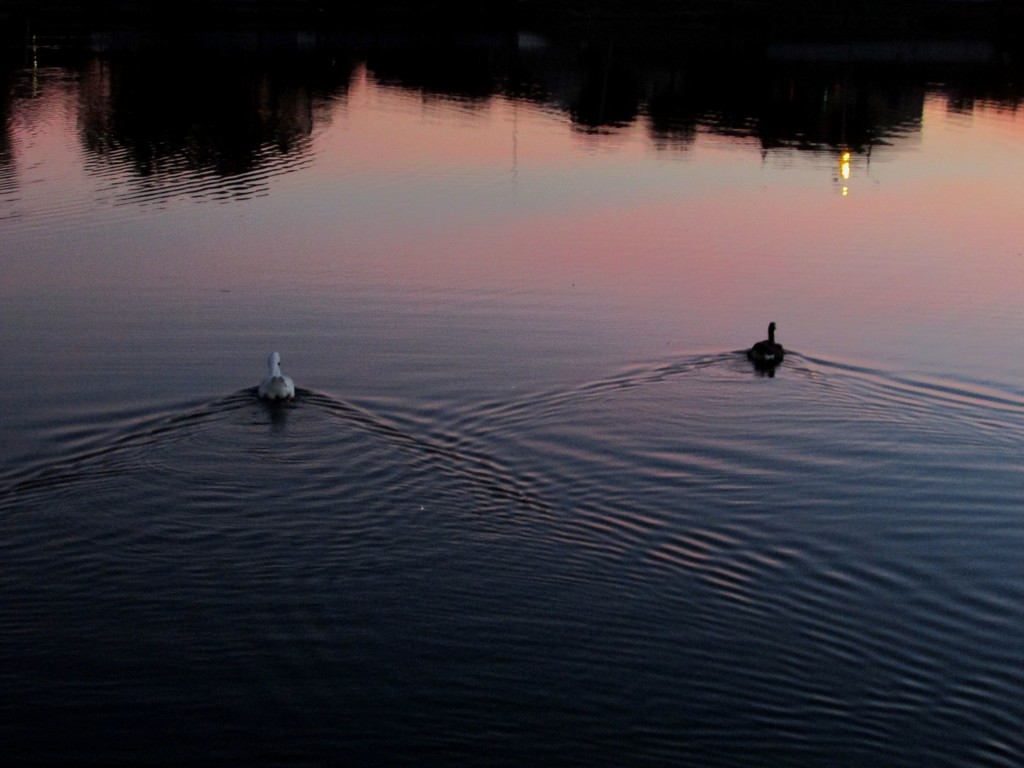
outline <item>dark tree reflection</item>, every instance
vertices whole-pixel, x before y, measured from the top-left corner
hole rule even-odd
[[[11,106],[9,74],[6,70],[0,69],[0,197],[16,190],[16,180],[13,151],[10,131],[11,113]]]
[[[85,34],[82,18],[74,36],[18,35],[24,48],[9,57],[0,79],[0,192],[16,187],[11,130],[14,111],[30,109],[31,97],[12,97],[13,82],[32,80],[37,69],[56,66],[77,74],[79,128],[92,173],[128,169],[135,184],[132,197],[252,195],[266,188],[267,178],[307,162],[316,125],[329,120],[336,102],[345,97],[353,71],[364,66],[376,82],[475,113],[497,96],[526,100],[563,112],[576,130],[599,135],[641,122],[658,149],[683,152],[703,133],[742,138],[768,151],[865,152],[882,144],[903,142],[919,130],[926,96],[937,89],[947,95],[952,109],[969,111],[979,102],[1017,110],[1024,102],[1024,54],[1008,41],[837,43],[826,40],[778,44],[721,20],[670,27],[619,28],[581,15],[573,24],[521,28],[517,13],[499,13],[489,26],[475,27],[476,16],[418,14],[392,27],[361,27],[326,5],[319,27],[275,27],[263,16],[260,24],[188,29],[184,22],[160,33],[152,24],[141,32],[129,25]],[[417,27],[429,17],[434,25]]]
[[[315,122],[328,119],[330,99],[345,90],[351,67],[325,69],[276,57],[266,58],[236,53],[229,55],[197,51],[171,52],[161,49],[94,59],[82,72],[79,111],[81,136],[97,171],[108,165],[129,166],[138,177],[152,181],[151,194],[159,194],[159,188],[202,194],[202,186],[188,182],[211,175],[234,183],[217,185],[218,193],[244,197],[260,189],[268,175],[302,161],[308,151]]]
[[[636,119],[641,110],[643,92],[642,83],[642,73],[624,63],[615,53],[612,43],[590,47],[583,52],[578,70],[579,75],[575,92],[569,101],[569,112],[575,125],[586,131],[599,131],[603,128],[623,127]]]

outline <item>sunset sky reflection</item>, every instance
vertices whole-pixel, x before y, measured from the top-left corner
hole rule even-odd
[[[923,365],[937,365],[951,320],[964,337],[985,337],[960,350],[967,357],[995,356],[1024,331],[1015,317],[1024,289],[1019,200],[1024,199],[1021,112],[982,102],[965,114],[938,91],[926,95],[919,132],[861,151],[764,150],[750,139],[699,129],[683,149],[667,147],[645,118],[605,132],[580,132],[564,112],[545,104],[498,96],[470,101],[379,84],[367,67],[356,68],[344,93],[316,108],[305,160],[276,174],[265,172],[251,197],[211,203],[205,191],[221,183],[207,171],[178,171],[174,185],[156,176],[149,196],[124,192],[134,173],[115,150],[96,157],[83,146],[80,90],[75,80],[44,73],[38,95],[14,100],[10,133],[16,189],[0,197],[0,224],[7,254],[0,265],[3,298],[97,293],[105,302],[152,296],[173,312],[191,292],[255,290],[270,284],[320,297],[374,295],[417,301],[439,296],[452,305],[487,294],[498,305],[535,304],[557,315],[560,307],[585,306],[610,322],[609,332],[633,340],[638,356],[658,347],[713,349],[735,344],[736,328],[758,328],[771,315],[801,347],[860,357],[882,354],[891,361],[920,355]],[[265,155],[264,163],[296,163],[290,155]]]

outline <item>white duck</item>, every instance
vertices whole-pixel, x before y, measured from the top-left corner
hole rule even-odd
[[[271,400],[285,400],[292,399],[295,394],[294,382],[282,373],[280,366],[280,356],[278,352],[272,352],[268,358],[268,375],[263,379],[258,388],[259,398]]]

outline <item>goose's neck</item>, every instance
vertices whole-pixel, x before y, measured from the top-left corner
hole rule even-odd
[[[768,340],[771,344],[775,344],[775,329],[774,325],[770,325],[768,329]]]

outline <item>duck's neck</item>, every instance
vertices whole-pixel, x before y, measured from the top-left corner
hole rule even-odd
[[[276,355],[272,355],[268,360],[269,374],[272,377],[281,377],[282,373],[280,367],[280,362]]]
[[[770,325],[768,329],[768,340],[771,344],[775,344],[775,329],[774,325]]]

